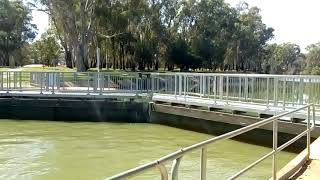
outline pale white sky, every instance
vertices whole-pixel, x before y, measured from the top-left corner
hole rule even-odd
[[[256,6],[261,9],[261,13],[264,23],[271,27],[275,28],[275,38],[271,41],[276,43],[291,42],[300,45],[302,50],[308,46],[308,45],[320,42],[320,25],[319,21],[320,13],[320,0],[244,0],[251,6]],[[224,0],[234,6],[238,4],[239,0]]]
[[[251,6],[256,6],[260,8],[264,23],[271,27],[275,28],[275,38],[271,42],[281,43],[286,42],[290,42],[295,43],[301,46],[301,49],[303,49],[307,46],[314,43],[320,42],[320,25],[319,21],[320,13],[319,6],[320,8],[320,0],[244,0]],[[37,25],[39,30],[38,37],[47,29],[48,25],[48,17],[45,13],[39,12],[33,12],[34,21]],[[241,0],[224,0],[233,6],[235,6]]]

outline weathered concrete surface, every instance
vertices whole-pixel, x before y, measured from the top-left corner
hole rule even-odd
[[[221,135],[238,129],[242,127],[259,121],[259,119],[252,117],[238,115],[234,115],[225,113],[218,112],[214,112],[203,110],[181,107],[172,106],[160,104],[154,104],[152,110],[150,122],[155,123],[162,124],[175,127],[199,132],[204,133],[215,135]],[[267,126],[263,129],[256,129],[243,134],[234,138],[234,139],[263,146],[272,147],[272,131],[270,131],[270,127]],[[295,143],[287,148],[286,150],[291,151],[298,153],[302,151],[305,147],[306,143],[306,138],[304,137],[299,140]],[[296,135],[288,133],[278,132],[278,140],[279,146],[287,142],[296,136]],[[278,127],[283,127],[280,123]]]
[[[168,105],[160,104],[154,104],[154,111],[162,113],[172,114],[173,115],[189,117],[199,119],[209,120],[211,121],[224,123],[231,124],[239,126],[247,126],[255,123],[261,120],[261,118],[235,114],[219,112],[197,109],[182,107]],[[279,132],[296,135],[306,130],[306,124],[293,123],[285,121],[279,121],[278,128]],[[312,133],[312,137],[316,138],[320,136],[320,127],[317,127]],[[261,129],[272,131],[272,123],[261,127]]]
[[[32,120],[44,120],[67,121],[101,121],[124,122],[147,122],[149,116],[148,103],[142,102],[118,100],[116,99],[97,99],[75,98],[25,98],[0,98],[0,119],[9,119]]]
[[[311,144],[310,149],[310,159],[300,170],[300,171],[291,178],[289,179],[304,180],[316,180],[320,179],[320,139],[319,137],[316,141]]]

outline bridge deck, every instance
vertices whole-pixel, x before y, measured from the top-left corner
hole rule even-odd
[[[278,104],[278,106],[269,105],[249,102],[245,102],[215,99],[208,98],[204,98],[192,96],[179,96],[164,94],[154,94],[152,100],[154,101],[168,103],[180,104],[188,106],[197,106],[201,107],[214,108],[227,110],[231,111],[250,112],[260,114],[268,115],[272,116],[287,111],[293,110],[298,107],[291,107],[286,106],[284,110],[283,104]],[[306,119],[307,111],[302,111],[300,112],[289,116],[291,117],[285,117],[280,120],[290,121],[294,118],[301,119]],[[320,119],[320,112],[316,112],[316,119]],[[320,121],[316,121],[316,125],[320,125]],[[305,120],[300,122],[306,122]]]

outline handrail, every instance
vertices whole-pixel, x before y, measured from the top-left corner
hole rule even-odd
[[[315,126],[315,108],[314,104],[308,104],[297,109],[279,114],[272,117],[247,126],[225,134],[212,138],[190,146],[181,149],[168,155],[164,156],[157,160],[135,168],[129,170],[108,178],[106,180],[116,180],[125,179],[139,174],[152,169],[157,168],[160,170],[160,173],[163,180],[168,179],[168,174],[165,168],[164,164],[170,161],[174,161],[171,174],[173,180],[178,180],[178,172],[179,166],[181,159],[184,155],[196,150],[201,149],[201,169],[200,167],[201,180],[206,180],[206,148],[207,146],[219,141],[229,139],[247,132],[273,122],[273,150],[269,153],[248,166],[228,179],[234,179],[238,177],[269,157],[273,155],[273,163],[272,176],[274,180],[276,179],[276,154],[302,137],[307,135],[307,142],[308,156],[310,153],[310,144],[311,132]],[[298,135],[294,138],[286,143],[278,147],[278,135],[277,137],[278,129],[278,119],[305,109],[307,109],[307,130]],[[312,128],[310,125],[310,111],[312,107],[312,121],[313,119]]]

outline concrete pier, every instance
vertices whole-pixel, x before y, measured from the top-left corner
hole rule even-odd
[[[0,119],[38,120],[70,121],[86,121],[117,122],[133,122],[131,123],[146,122],[149,118],[149,110],[148,104],[142,100],[134,99],[123,99],[111,98],[97,99],[82,97],[50,97],[2,97],[0,100]]]

